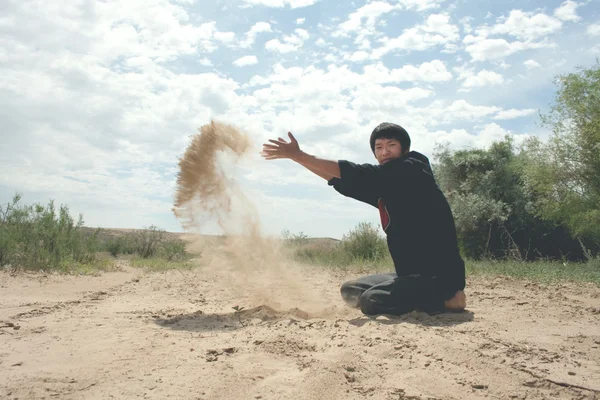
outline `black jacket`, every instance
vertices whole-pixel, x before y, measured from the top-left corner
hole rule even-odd
[[[369,204],[379,209],[382,227],[386,234],[388,246],[398,275],[416,275],[434,277],[447,288],[462,290],[465,286],[465,267],[458,248],[454,219],[447,200],[435,180],[428,158],[420,153],[412,151],[401,157],[390,161],[383,165],[357,164],[344,160],[339,161],[341,178],[332,178],[328,184],[343,195]]]

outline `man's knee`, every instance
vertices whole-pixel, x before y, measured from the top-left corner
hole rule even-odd
[[[355,280],[351,280],[346,282],[341,285],[340,290],[341,296],[344,301],[349,305],[356,308],[359,304],[359,299],[363,291],[357,288]]]

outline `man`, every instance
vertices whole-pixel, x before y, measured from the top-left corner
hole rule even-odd
[[[382,227],[386,234],[388,247],[394,263],[395,273],[370,275],[343,283],[341,290],[342,297],[347,304],[360,308],[365,315],[391,314],[399,315],[415,310],[424,311],[431,314],[449,311],[461,311],[466,307],[465,286],[465,267],[458,248],[454,219],[447,201],[436,182],[428,159],[423,154],[410,150],[411,140],[406,130],[397,124],[382,123],[373,130],[370,139],[370,147],[379,165],[359,164],[344,160],[335,161],[323,159],[303,152],[293,134],[289,133],[290,143],[280,137],[263,146],[263,157],[268,160],[285,158],[293,160],[324,179],[340,194],[371,205],[379,210]]]

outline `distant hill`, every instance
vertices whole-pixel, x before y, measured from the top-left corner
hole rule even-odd
[[[99,239],[104,240],[123,235],[131,232],[142,231],[145,229],[114,228],[100,228]],[[223,235],[210,235],[187,232],[164,232],[169,236],[177,237],[185,240],[194,237],[200,237],[206,239],[217,239],[224,237]],[[306,244],[322,243],[329,244],[334,244],[341,241],[337,239],[328,237],[316,237],[312,238],[310,237],[306,239]],[[83,232],[90,234],[94,233],[99,228],[86,227],[82,227]]]

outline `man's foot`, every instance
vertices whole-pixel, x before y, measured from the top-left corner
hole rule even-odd
[[[464,292],[465,291],[459,290],[461,291],[457,291],[453,298],[446,300],[444,305],[447,310],[456,311],[461,311],[465,309],[466,307],[466,296]]]

